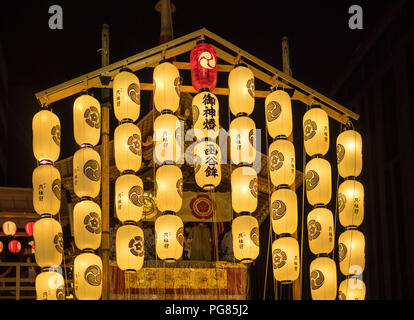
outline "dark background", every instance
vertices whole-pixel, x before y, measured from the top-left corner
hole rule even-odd
[[[367,286],[367,299],[396,299],[413,298],[412,261],[410,226],[412,221],[404,220],[413,210],[407,199],[402,206],[375,203],[378,197],[387,198],[386,180],[376,182],[367,175],[381,175],[381,168],[374,169],[374,163],[386,163],[388,159],[375,156],[384,139],[377,134],[378,129],[367,128],[367,119],[381,107],[373,102],[365,106],[353,105],[353,97],[357,89],[339,91],[354,81],[348,78],[338,90],[334,85],[352,60],[372,37],[372,33],[381,26],[382,20],[399,1],[368,0],[364,1],[173,1],[177,9],[173,16],[174,39],[204,27],[278,69],[282,70],[281,37],[288,36],[290,45],[290,60],[294,78],[361,114],[361,121],[353,123],[368,145],[364,154],[364,167],[361,179],[370,195],[366,200],[366,218],[361,228],[367,239],[367,264],[364,276]],[[110,63],[159,45],[160,25],[159,13],[154,10],[155,1],[100,1],[54,1],[18,2],[3,4],[0,13],[1,24],[0,43],[2,47],[7,69],[0,72],[7,75],[8,83],[7,116],[7,135],[0,138],[7,146],[7,174],[4,185],[12,187],[31,187],[31,176],[36,163],[32,152],[31,121],[39,106],[34,96],[35,93],[99,68],[102,56],[97,52],[101,44],[101,25],[106,22],[110,27]],[[62,125],[62,149],[60,159],[71,156],[76,149],[72,131],[71,105],[73,98],[69,98],[55,104],[54,111],[59,115]],[[261,226],[261,255],[252,269],[252,298],[261,299],[263,295],[263,283],[268,234],[268,222]],[[392,128],[400,128],[395,143],[404,146],[407,140],[409,152],[400,157],[412,157],[412,133],[409,128],[398,126],[398,117],[389,117],[384,113]],[[364,14],[364,30],[350,30],[348,8],[355,4],[362,6]],[[55,3],[63,7],[63,30],[50,30],[48,8]],[[412,85],[412,51],[407,51],[407,62],[411,69],[405,78],[398,76],[382,88],[387,93],[394,82]],[[302,135],[300,127],[294,131],[297,154],[297,168],[302,171]],[[339,132],[339,125],[331,119],[331,146],[328,159],[335,163],[335,138]],[[306,108],[302,103],[294,103],[294,124],[300,123]],[[404,183],[401,178],[392,185],[401,189],[400,196],[408,196],[413,184]],[[408,3],[408,29],[413,31],[413,6]],[[392,108],[394,116],[400,106],[392,98],[382,109]],[[387,59],[379,54],[377,49],[367,61],[379,58],[379,65],[385,64]],[[304,271],[304,298],[309,297],[305,260]],[[269,276],[266,298],[272,298],[272,282]],[[263,116],[258,116],[257,128],[264,128]],[[142,104],[141,116],[148,111],[148,105]],[[375,184],[382,186],[377,193],[371,191]],[[366,82],[375,70],[365,72]],[[394,38],[402,38],[406,33],[395,33]],[[389,216],[394,217],[393,224],[388,224]],[[385,249],[384,243],[393,243]],[[333,196],[331,210],[335,205]],[[399,285],[393,279],[398,277]],[[394,49],[394,45],[384,51]],[[412,99],[407,104],[414,105]],[[380,219],[383,224],[375,224]],[[398,267],[393,263],[398,259]],[[299,199],[302,191],[298,189]],[[256,106],[257,113],[262,111]]]

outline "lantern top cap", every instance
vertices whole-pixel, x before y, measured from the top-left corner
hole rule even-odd
[[[128,72],[133,73],[133,71],[125,66],[120,69],[120,73],[123,72]]]
[[[239,61],[236,65],[235,63],[234,69],[238,67],[243,67],[247,68],[247,64],[241,61]]]

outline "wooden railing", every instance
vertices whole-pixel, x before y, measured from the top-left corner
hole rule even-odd
[[[1,270],[2,273],[11,267],[9,274],[2,278],[0,278],[0,299],[15,300],[29,299],[33,300],[36,299],[35,286],[35,277],[31,278],[22,278],[22,274],[24,274],[26,270],[28,274],[29,267],[37,267],[37,263],[3,262],[0,265]],[[13,274],[13,276],[8,275]]]

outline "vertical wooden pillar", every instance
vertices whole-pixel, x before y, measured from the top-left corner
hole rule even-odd
[[[101,187],[102,227],[102,238],[101,255],[103,266],[102,279],[103,283],[102,290],[102,300],[109,300],[109,283],[110,279],[109,274],[109,164],[109,137],[110,127],[109,123],[110,121],[109,112],[110,108],[109,95],[109,89],[102,89],[102,97],[104,101],[101,106],[102,113],[101,150],[101,164],[102,162]],[[109,65],[109,26],[105,23],[102,27],[102,67]]]

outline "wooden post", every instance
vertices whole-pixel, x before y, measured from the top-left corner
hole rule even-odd
[[[102,274],[102,300],[109,300],[109,279],[110,281],[109,272],[109,164],[109,134],[110,128],[109,123],[110,119],[109,114],[110,105],[109,98],[109,89],[102,89],[102,98],[108,100],[101,104],[102,121],[101,144],[102,144],[101,153],[102,172],[101,177],[101,193],[102,227],[102,238],[101,255],[103,267]],[[109,65],[109,27],[107,24],[103,24],[102,29],[102,67]]]
[[[290,76],[292,76],[292,71],[290,67],[289,43],[287,37],[283,37],[282,40],[282,52],[283,72]],[[297,280],[293,282],[292,287],[292,298],[295,300],[301,300],[301,275]],[[293,238],[298,239],[298,232],[296,231],[292,236]],[[293,143],[293,131],[292,134],[287,139]],[[294,184],[290,187],[295,193],[296,191],[296,185]],[[302,264],[302,261],[300,261],[300,264]],[[302,265],[300,265],[300,268],[302,268]],[[300,250],[302,249],[301,247]]]

